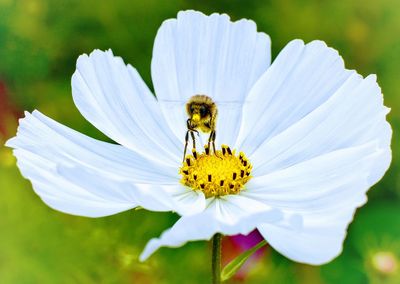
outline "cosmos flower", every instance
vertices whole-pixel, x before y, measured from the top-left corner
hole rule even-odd
[[[208,240],[217,232],[227,235],[247,234],[256,228],[273,248],[292,260],[313,264],[327,263],[340,253],[347,228],[357,208],[366,202],[366,191],[382,177],[391,161],[390,139],[392,131],[385,118],[388,112],[374,74],[364,78],[355,71],[345,69],[343,60],[336,51],[319,40],[304,44],[300,39],[289,42],[270,65],[270,38],[265,34],[257,31],[255,23],[249,20],[231,21],[227,15],[214,14],[207,16],[195,11],[179,12],[177,19],[169,19],[162,24],[155,39],[151,69],[155,97],[135,69],[109,51],[94,51],[89,55],[80,56],[71,82],[74,103],[85,118],[119,145],[92,139],[56,122],[37,111],[27,113],[20,123],[17,135],[6,143],[13,148],[22,175],[31,181],[35,191],[47,205],[65,213],[93,217],[105,216],[140,206],[148,210],[177,212],[181,217],[170,229],[148,243],[141,256],[144,261],[161,246],[178,247],[193,240]],[[187,115],[184,104],[195,94],[204,94],[212,98],[218,108],[216,145],[218,157],[199,148],[182,162]]]

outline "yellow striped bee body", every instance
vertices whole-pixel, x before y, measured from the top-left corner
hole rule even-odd
[[[189,137],[189,133],[191,135],[193,142],[193,147],[194,151],[196,148],[194,132],[198,133],[200,131],[204,133],[210,133],[208,141],[208,149],[209,151],[211,144],[215,153],[215,137],[216,121],[218,112],[217,107],[214,101],[209,97],[205,95],[196,95],[191,97],[188,101],[186,105],[186,111],[188,116],[187,125],[187,130],[185,138],[184,160],[186,153]]]

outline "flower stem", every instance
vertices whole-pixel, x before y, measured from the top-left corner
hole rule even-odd
[[[222,236],[219,232],[213,236],[212,241],[212,282],[213,284],[217,284],[221,283],[221,242]]]

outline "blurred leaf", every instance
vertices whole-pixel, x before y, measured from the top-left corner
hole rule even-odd
[[[235,275],[235,274],[242,266],[251,256],[254,253],[259,249],[266,245],[268,243],[264,240],[259,243],[250,249],[244,252],[235,258],[230,262],[222,269],[221,276],[221,280],[224,281],[228,280],[230,278]]]

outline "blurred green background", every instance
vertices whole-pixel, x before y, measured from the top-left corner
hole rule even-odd
[[[185,1],[127,0],[101,1],[0,0],[0,144],[15,134],[18,119],[24,110],[38,109],[47,115],[73,128],[99,139],[107,139],[84,119],[75,108],[71,98],[70,77],[74,71],[76,58],[83,53],[89,53],[95,48],[112,50],[137,68],[144,79],[151,87],[150,68],[153,39],[162,21],[176,16],[177,10],[196,9],[206,13],[226,12],[235,20],[245,17],[256,21],[258,29],[271,35],[273,58],[291,39],[300,38],[306,41],[321,39],[338,50],[345,60],[347,68],[357,70],[363,75],[376,73],[385,97],[385,104],[393,109],[388,117],[394,129],[392,166],[382,181],[369,192],[369,202],[357,212],[355,220],[350,226],[343,253],[331,263],[320,267],[315,267],[291,262],[269,248],[264,256],[242,280],[236,279],[231,282],[260,283],[400,283],[400,151],[398,133],[400,126],[400,0],[310,1],[270,1],[242,0]],[[158,235],[178,218],[173,214],[132,211],[105,218],[91,219],[67,215],[51,210],[32,192],[30,183],[22,178],[8,149],[2,146],[0,150],[0,283],[208,283],[210,263],[208,244],[204,242],[189,243],[182,249],[161,249],[146,264],[138,263],[137,258],[146,241]]]

